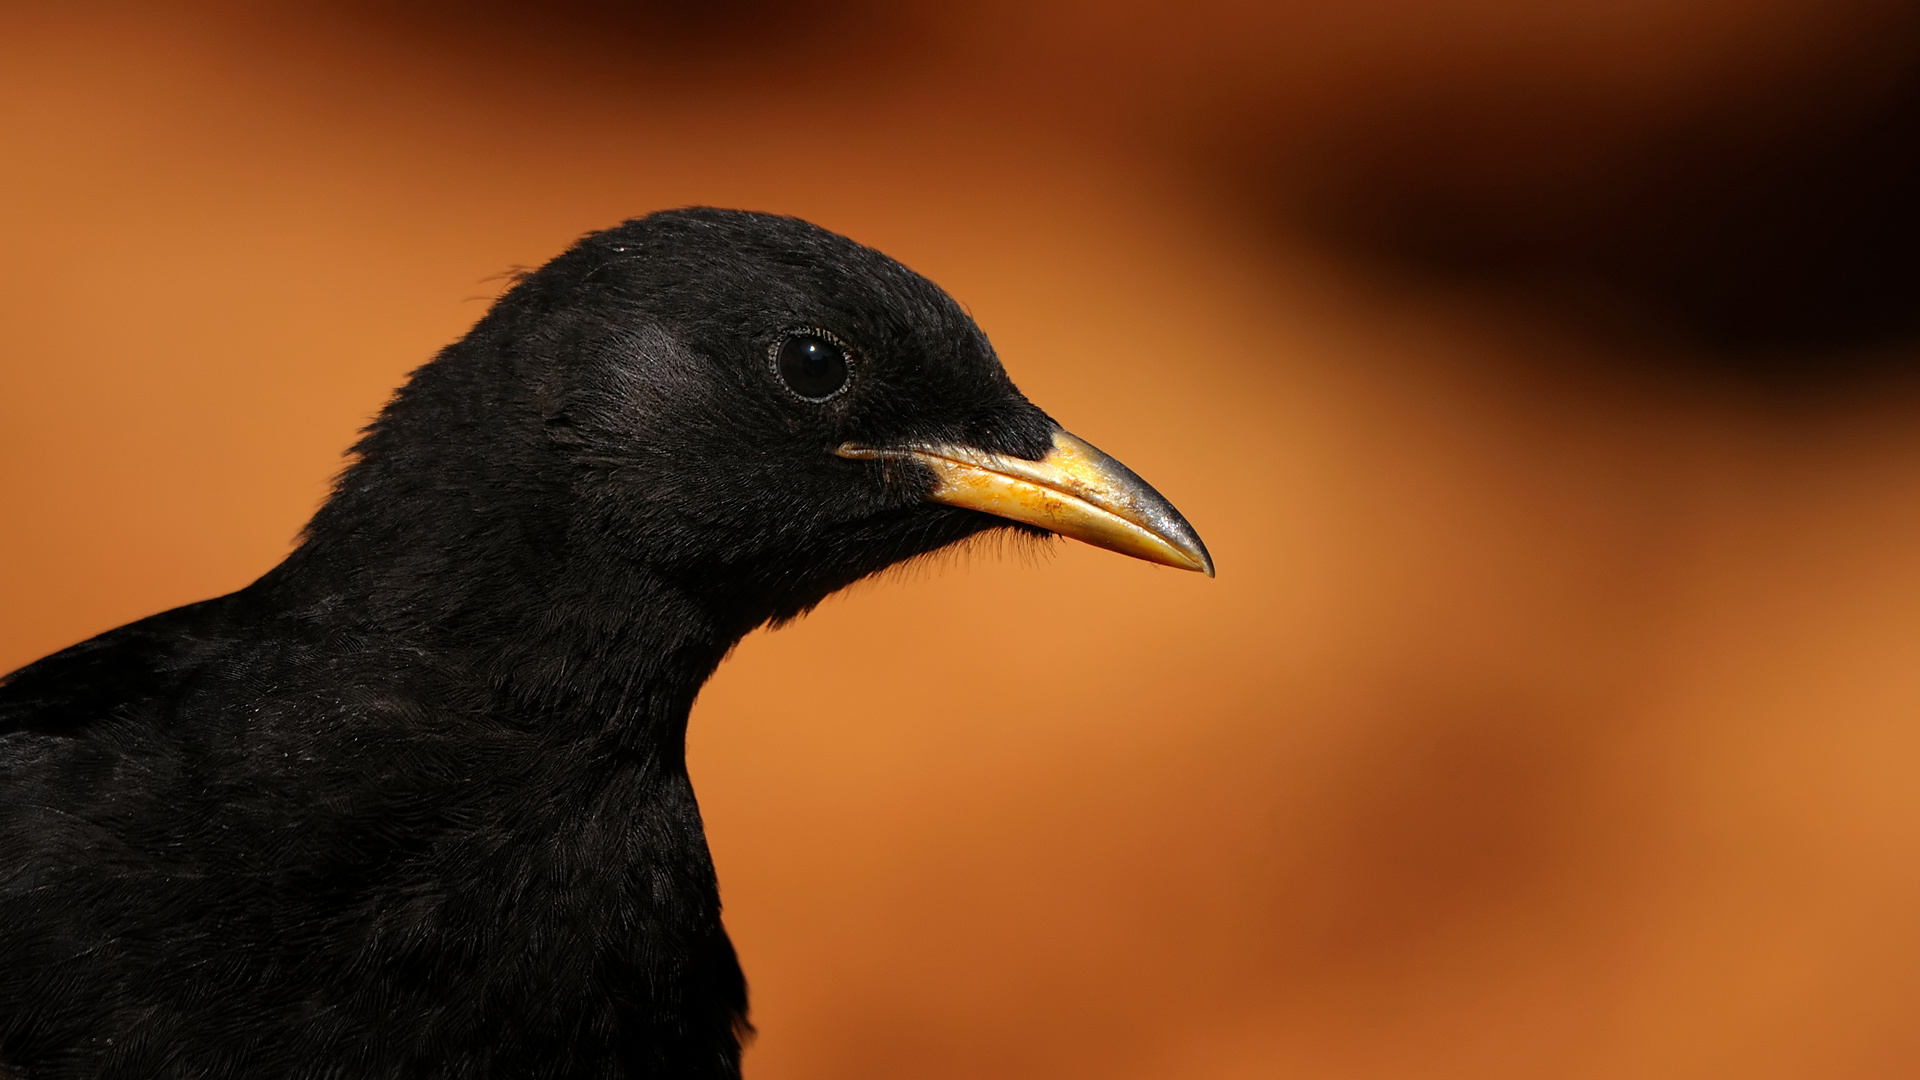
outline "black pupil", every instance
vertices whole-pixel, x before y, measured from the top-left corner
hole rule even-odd
[[[778,351],[778,366],[782,378],[795,393],[803,397],[816,399],[828,397],[840,390],[848,380],[848,367],[844,351],[834,342],[815,335],[799,334],[786,338]]]

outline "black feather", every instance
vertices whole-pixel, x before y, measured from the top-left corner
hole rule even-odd
[[[1055,426],[1017,392],[974,323],[937,287],[880,254],[795,219],[695,208],[653,215],[589,237],[513,286],[468,335],[415,373],[373,424],[292,556],[245,590],[127,625],[28,666],[0,682],[0,1072],[26,1077],[736,1077],[747,1005],[683,756],[687,713],[699,687],[735,642],[756,626],[797,616],[846,583],[1007,522],[923,500],[931,478],[910,466],[836,458],[836,445],[946,439],[1036,459]],[[852,382],[827,402],[803,401],[780,385],[770,351],[794,327],[823,329],[851,347]]]

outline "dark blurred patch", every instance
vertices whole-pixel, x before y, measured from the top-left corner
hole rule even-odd
[[[1009,19],[1001,9],[875,0],[472,0],[309,0],[309,6],[487,80],[682,103],[749,97],[766,106],[806,101],[823,117],[849,101],[903,108],[901,125],[923,124],[928,116],[900,104],[932,85],[945,88],[942,109],[1009,118],[1046,130],[1139,130],[1107,114],[1163,106],[1184,119],[1132,150],[1175,159],[1202,145],[1227,150],[1229,195],[1303,219],[1338,246],[1437,281],[1493,289],[1502,299],[1571,317],[1582,333],[1655,343],[1660,356],[1686,355],[1796,389],[1886,369],[1920,328],[1920,0],[1847,0],[1802,49],[1740,46],[1802,5],[1761,5],[1672,32],[1717,41],[1695,80],[1591,74],[1661,69],[1658,34],[1634,43],[1580,40],[1570,15],[1563,35],[1515,32],[1504,47],[1497,25],[1437,42],[1411,67],[1364,49],[1284,91],[1182,55],[1260,55],[1277,71],[1301,60],[1286,17],[1228,3],[1173,15],[1174,4],[1121,5],[1092,21],[1080,5],[1041,5]],[[1441,0],[1465,20],[1474,4]],[[1203,112],[1181,114],[1186,100],[1206,101]]]
[[[1831,56],[1824,64],[1733,100],[1684,103],[1642,116],[1550,86],[1507,85],[1445,91],[1341,138],[1333,166],[1305,199],[1309,219],[1328,234],[1426,274],[1541,296],[1581,317],[1597,333],[1655,334],[1751,375],[1800,383],[1848,377],[1887,363],[1884,347],[1920,336],[1920,37],[1902,20],[1900,37],[1864,43],[1871,56]]]
[[[498,0],[349,0],[335,10],[363,26],[405,38],[412,44],[451,54],[467,53],[484,62],[537,66],[545,75],[583,82],[654,77],[729,79],[814,86],[848,77],[906,48],[911,23],[900,8],[871,0],[561,0],[537,4]]]
[[[1591,856],[1595,837],[1580,823],[1591,820],[1597,795],[1593,757],[1596,728],[1590,719],[1512,701],[1452,702],[1437,699],[1395,716],[1355,744],[1315,816],[1323,830],[1307,844],[1314,873],[1278,904],[1290,930],[1291,950],[1280,962],[1287,966],[1396,968],[1420,965],[1432,949],[1480,932],[1488,924],[1525,918],[1527,910],[1548,906],[1570,885],[1572,869]]]

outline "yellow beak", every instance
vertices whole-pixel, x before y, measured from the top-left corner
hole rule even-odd
[[[929,498],[943,504],[972,509],[1035,526],[1103,548],[1148,561],[1215,576],[1211,558],[1194,529],[1166,499],[1125,466],[1069,432],[1055,432],[1053,449],[1036,462],[964,446],[925,444],[896,448],[871,448],[849,443],[838,448],[838,456],[853,459],[911,459],[933,470],[937,482]]]

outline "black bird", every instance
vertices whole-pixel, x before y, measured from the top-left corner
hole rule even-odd
[[[0,682],[0,1077],[737,1077],[747,1002],[683,757],[694,694],[735,642],[757,626],[792,619],[856,578],[997,527],[1057,533],[1211,575],[1211,559],[1187,522],[1139,478],[1058,426],[1015,389],[982,332],[941,289],[877,252],[795,219],[712,208],[658,213],[591,236],[516,284],[464,338],[416,371],[365,432],[334,490],[286,560],[246,589],[120,627],[21,669]]]

